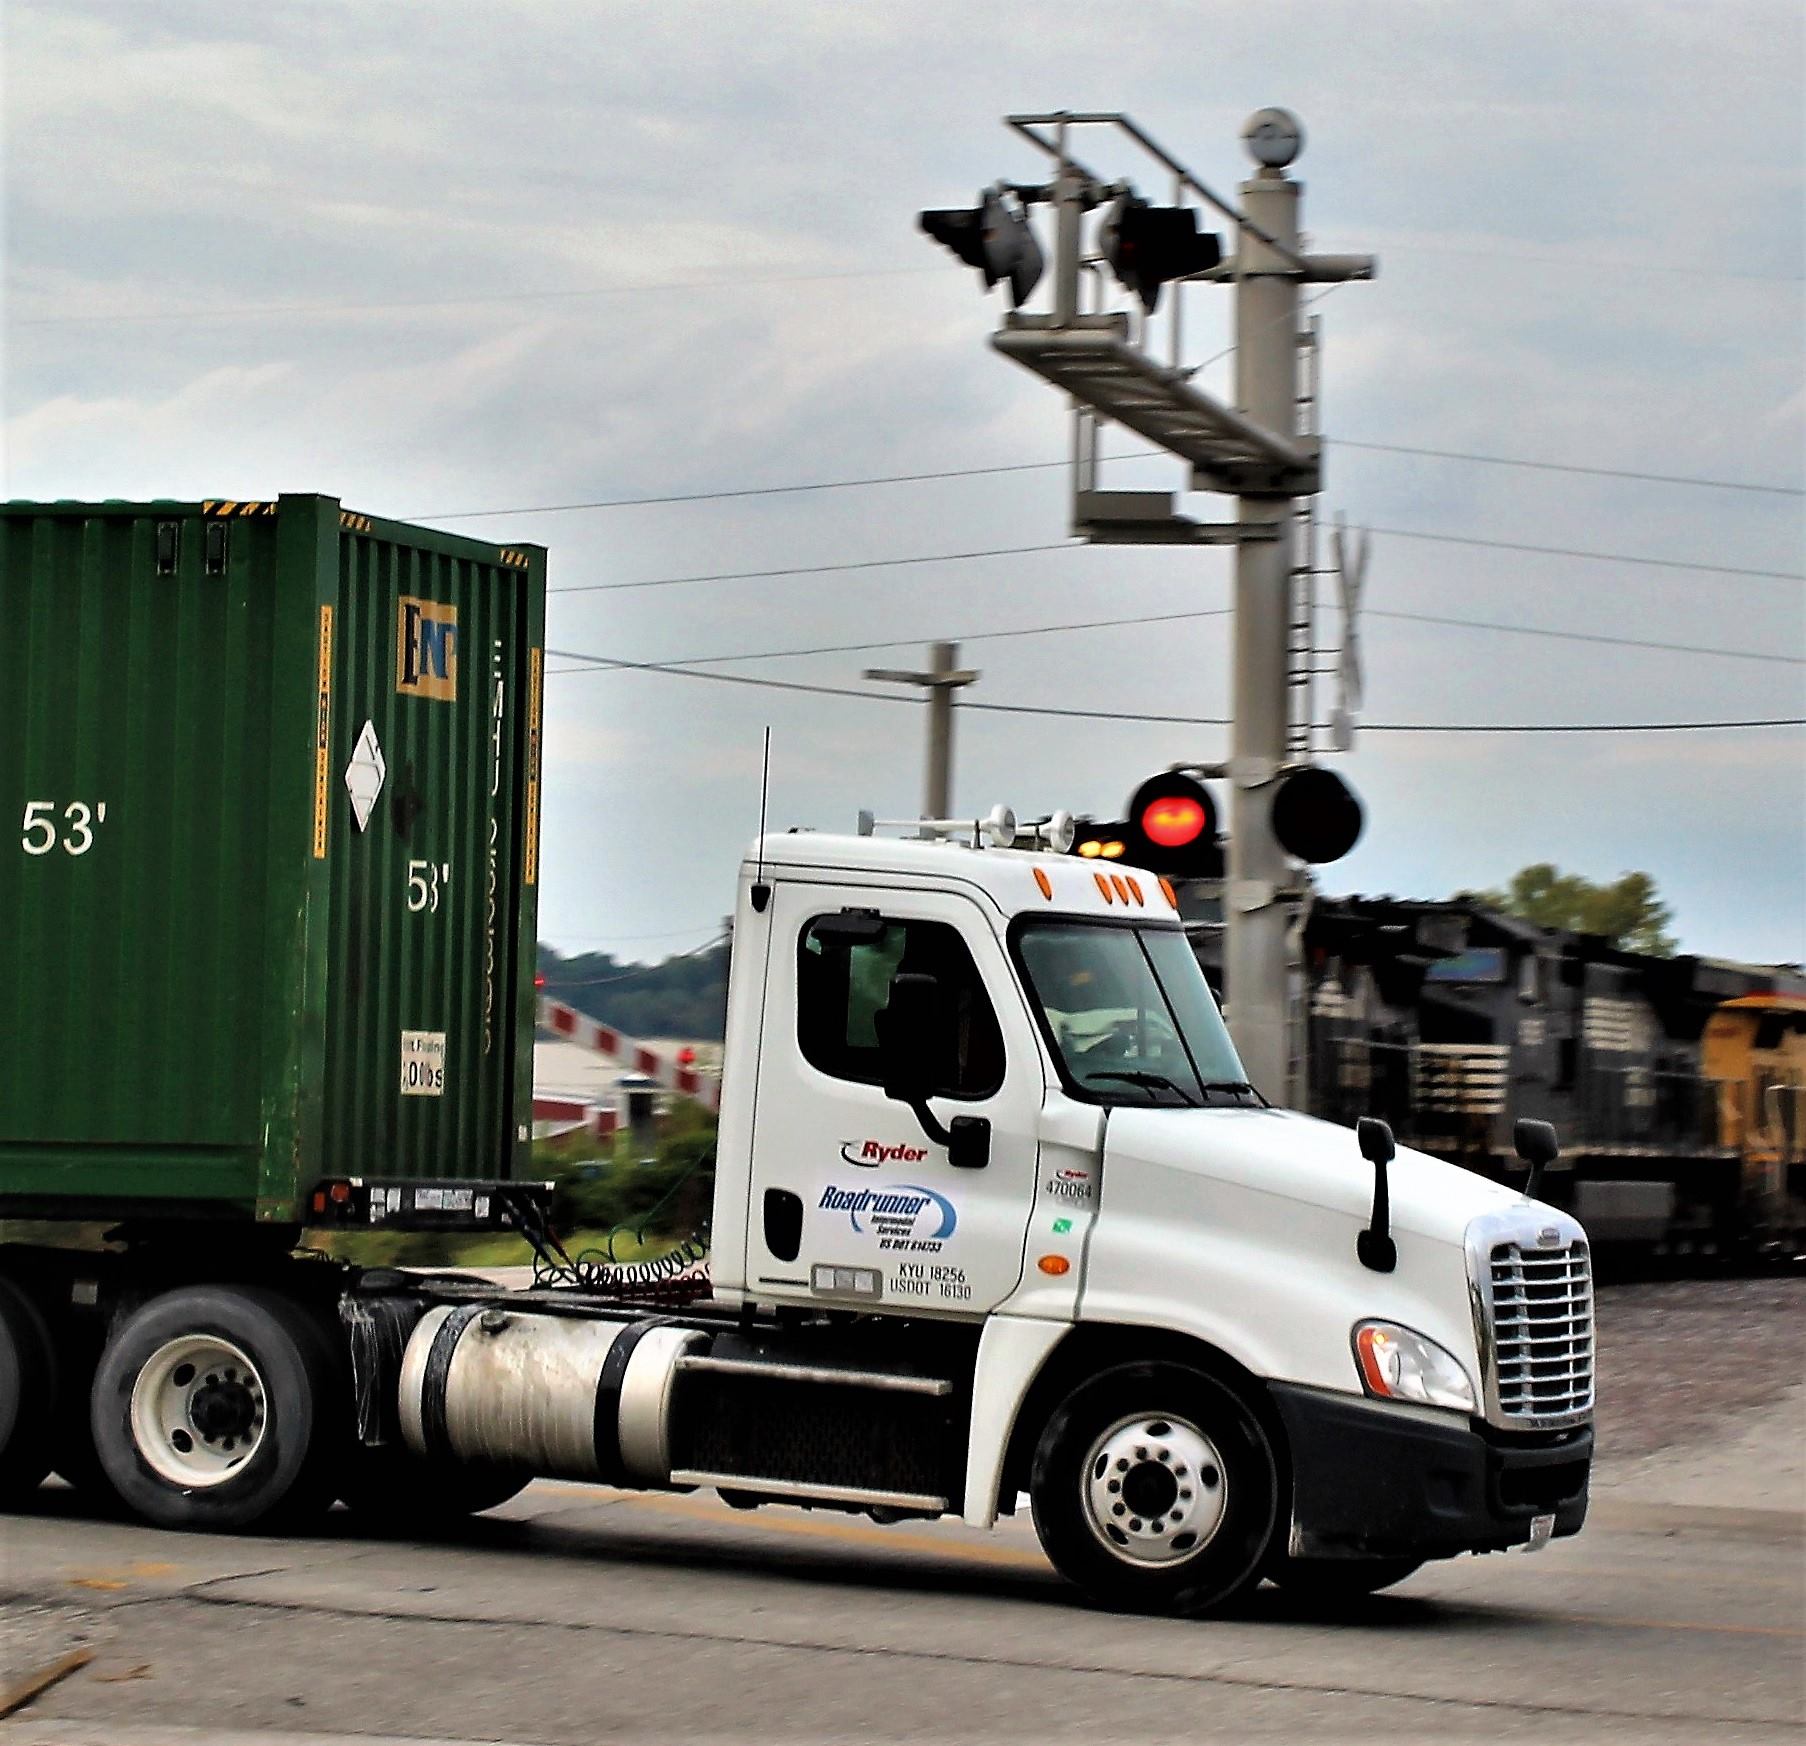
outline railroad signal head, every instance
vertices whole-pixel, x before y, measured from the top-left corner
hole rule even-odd
[[[1198,230],[1195,212],[1186,207],[1158,208],[1131,192],[1120,196],[1104,220],[1100,237],[1104,257],[1123,286],[1136,295],[1150,314],[1155,308],[1162,284],[1216,267],[1222,259],[1219,235]]]
[[[1133,864],[1170,877],[1213,878],[1222,877],[1222,857],[1215,804],[1208,789],[1194,778],[1178,772],[1165,772],[1142,783],[1130,800],[1128,820],[1129,842],[1126,858]]]
[[[1019,307],[1028,299],[1043,273],[1042,253],[1020,203],[1007,203],[995,189],[983,193],[974,209],[924,210],[918,219],[922,230],[982,274],[987,290],[1002,280],[1009,281],[1012,304]]]
[[[1338,860],[1352,849],[1359,838],[1365,820],[1361,803],[1343,779],[1327,768],[1315,765],[1294,771],[1282,779],[1273,802],[1271,820],[1274,836],[1287,853],[1302,861],[1317,864]]]

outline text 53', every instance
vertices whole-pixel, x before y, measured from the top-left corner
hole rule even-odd
[[[43,856],[58,848],[70,856],[83,856],[93,847],[97,828],[107,817],[107,802],[74,801],[60,805],[54,800],[35,800],[25,803],[20,846],[30,856]]]

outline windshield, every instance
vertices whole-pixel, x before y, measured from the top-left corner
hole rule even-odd
[[[1043,1024],[1070,1086],[1089,1098],[1108,1103],[1196,1104],[1249,1098],[1244,1071],[1190,945],[1180,929],[1047,920],[1023,926],[1017,948]]]

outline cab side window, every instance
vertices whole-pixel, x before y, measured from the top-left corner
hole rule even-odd
[[[929,1041],[935,1063],[934,1095],[969,1100],[991,1096],[1003,1082],[1004,1048],[994,1010],[970,952],[957,930],[948,924],[926,921],[886,921],[874,939],[849,942],[818,928],[819,916],[804,927],[799,938],[797,1038],[805,1059],[824,1074],[869,1085],[883,1083],[877,1019],[888,1003],[893,978],[900,972],[932,975],[939,985],[942,1021]]]

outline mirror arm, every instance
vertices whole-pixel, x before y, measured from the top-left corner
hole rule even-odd
[[[915,1116],[924,1133],[935,1145],[950,1147],[953,1135],[950,1129],[943,1125],[935,1115],[925,1097],[908,1096],[898,1099],[907,1105]]]
[[[1369,1228],[1362,1230],[1357,1236],[1357,1255],[1362,1264],[1374,1271],[1389,1272],[1395,1270],[1397,1258],[1396,1244],[1389,1234],[1389,1192],[1387,1163],[1384,1159],[1374,1161],[1375,1185]]]

